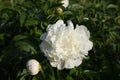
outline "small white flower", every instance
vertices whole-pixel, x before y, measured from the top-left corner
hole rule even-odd
[[[63,0],[59,3],[62,3],[62,6],[66,8],[66,6],[67,8],[69,4],[69,0]]]
[[[57,67],[60,70],[66,68],[73,68],[78,66],[82,63],[83,57],[84,59],[87,54],[88,56],[88,51],[92,49],[93,45],[93,43],[89,40],[90,36],[90,33],[87,28],[83,25],[76,25],[76,26],[75,30],[73,24],[71,21],[68,21],[68,25],[64,24],[63,20],[59,20],[54,24],[50,24],[46,30],[47,32],[41,35],[41,40],[43,40],[43,41],[40,46],[41,50],[45,53],[45,56],[49,59],[50,63],[53,67]]]
[[[41,69],[41,67],[38,61],[34,59],[32,59],[28,61],[26,65],[27,69],[30,74],[30,75],[34,75],[38,74],[38,73]]]

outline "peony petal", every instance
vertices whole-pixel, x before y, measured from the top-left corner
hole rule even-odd
[[[65,61],[65,66],[64,64],[65,68],[74,68],[74,64],[73,60],[69,59],[70,60]]]
[[[61,25],[65,25],[64,24],[63,20],[58,20],[55,25],[59,27],[61,27]]]
[[[74,29],[74,26],[71,20],[68,20],[67,22],[68,26],[66,27],[71,27],[69,28]]]
[[[90,41],[89,40],[87,44],[86,42],[86,46],[85,46],[87,51],[91,50],[93,46],[93,43]]]
[[[68,7],[69,3],[69,0],[62,0],[61,2],[63,7],[66,7],[64,8]]]
[[[49,44],[45,41],[43,41],[40,46],[41,50],[46,54],[50,51],[52,50],[52,48],[50,44]]]
[[[56,62],[50,62],[50,64],[54,67],[55,67],[59,64]]]
[[[64,68],[64,61],[59,60],[61,61],[59,61],[57,67],[60,71],[61,70]]]
[[[45,40],[45,39],[47,35],[47,33],[45,33],[41,35],[40,40]]]
[[[70,59],[68,60],[67,60],[65,64],[65,68],[73,68],[78,66],[82,63],[82,59],[78,59],[72,60],[74,59]]]
[[[78,26],[80,25],[76,25],[76,29],[75,30],[83,34],[87,35],[87,36],[89,40],[90,34],[90,33],[87,28],[83,25]]]
[[[46,31],[49,31],[50,29],[53,25],[49,24],[47,28],[46,27]]]

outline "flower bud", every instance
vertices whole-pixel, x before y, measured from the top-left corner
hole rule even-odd
[[[59,15],[62,15],[63,11],[61,7],[57,7],[56,9],[56,13]]]
[[[69,0],[63,0],[59,2],[63,4],[61,5],[66,8],[66,6],[67,8],[69,4]]]
[[[29,59],[26,65],[27,69],[30,74],[30,75],[34,75],[39,74],[37,73],[41,70],[41,66],[37,60],[33,59],[30,60]]]

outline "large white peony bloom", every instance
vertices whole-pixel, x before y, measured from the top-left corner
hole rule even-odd
[[[38,74],[38,73],[41,69],[41,67],[38,61],[34,59],[32,59],[28,61],[26,65],[27,69],[30,74],[30,75],[34,75]]]
[[[41,50],[45,53],[45,56],[49,59],[50,63],[53,67],[57,67],[60,70],[66,68],[73,68],[79,66],[81,64],[83,57],[84,59],[87,54],[88,56],[88,51],[92,49],[93,43],[89,40],[90,36],[90,33],[87,28],[83,25],[76,25],[76,26],[75,30],[73,24],[71,21],[68,21],[68,25],[64,24],[63,20],[59,20],[55,23],[56,24],[48,25],[47,31],[46,29],[47,32],[43,34],[42,33],[41,40],[43,40],[43,41],[40,46]]]

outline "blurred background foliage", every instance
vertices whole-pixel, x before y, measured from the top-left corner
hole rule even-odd
[[[61,4],[57,3],[61,0],[0,0],[0,80],[120,80],[120,0],[70,0],[70,5],[66,8],[62,7]],[[55,22],[59,19],[63,19],[64,21],[71,20],[76,24],[80,24],[85,25],[90,30],[91,34],[91,40],[92,40],[94,44],[93,49],[89,52],[89,56],[87,56],[87,59],[84,59],[82,64],[78,67],[70,70],[66,70],[66,69],[60,71],[55,68],[51,67],[48,60],[45,58],[39,47],[40,42],[41,43],[40,39],[40,35],[44,32],[48,24],[56,23]],[[37,59],[40,63],[41,63],[43,71],[39,72],[39,74],[35,76],[33,76],[29,75],[26,69],[26,63],[29,59],[33,58]],[[59,14],[58,10],[55,10],[59,7],[63,8],[63,13]]]

